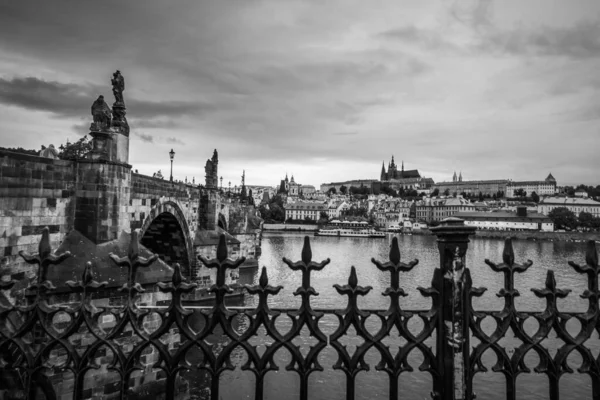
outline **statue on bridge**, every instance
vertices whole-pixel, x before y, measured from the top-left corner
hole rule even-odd
[[[125,88],[124,79],[119,70],[118,70],[113,74],[113,78],[111,79],[111,83],[113,87],[112,90],[115,97],[115,104],[120,104],[124,105],[123,92]]]
[[[91,107],[91,111],[93,118],[93,122],[89,130],[96,131],[106,131],[110,127],[111,123],[111,110],[107,103],[104,101],[104,97],[100,95],[97,100],[93,103]]]

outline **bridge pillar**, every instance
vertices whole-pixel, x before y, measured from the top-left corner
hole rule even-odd
[[[78,161],[75,191],[75,209],[74,228],[94,243],[98,244],[117,239],[121,231],[130,231],[130,222],[128,208],[130,197],[131,175],[131,165],[90,160]]]
[[[434,385],[434,399],[441,400],[473,400],[473,395],[469,359],[469,334],[470,306],[469,295],[471,282],[470,275],[465,263],[465,258],[470,235],[474,234],[475,227],[465,226],[463,220],[451,217],[443,220],[440,226],[431,229],[437,238],[440,255],[440,267],[434,276],[438,277],[437,290],[440,291],[441,309],[438,315],[437,338],[437,350],[438,370],[441,374],[440,378]]]

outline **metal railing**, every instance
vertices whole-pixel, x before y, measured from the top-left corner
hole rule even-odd
[[[389,298],[388,310],[361,310],[356,300],[373,288],[360,286],[353,266],[346,285],[334,285],[339,294],[347,297],[347,307],[336,310],[316,310],[311,305],[311,297],[319,295],[311,285],[312,274],[326,267],[329,261],[313,262],[309,238],[305,239],[300,261],[294,262],[284,258],[285,265],[302,274],[302,283],[293,294],[302,298],[298,309],[276,310],[269,307],[267,298],[278,294],[283,287],[270,285],[264,267],[257,285],[245,285],[245,290],[259,299],[256,307],[227,308],[224,297],[232,290],[225,282],[227,271],[239,267],[245,259],[228,260],[225,238],[221,237],[215,259],[199,258],[205,266],[217,270],[216,283],[209,289],[215,298],[214,306],[202,313],[205,322],[199,332],[190,326],[191,310],[182,305],[183,298],[197,286],[185,281],[177,264],[170,283],[157,283],[160,291],[171,294],[169,305],[156,309],[162,318],[152,333],[143,328],[143,319],[151,311],[136,306],[136,300],[144,290],[135,280],[156,257],[139,257],[137,232],[133,233],[128,256],[120,258],[111,254],[114,265],[128,269],[128,281],[120,290],[126,294],[122,307],[109,310],[96,307],[92,300],[93,293],[107,285],[94,279],[92,263],[87,263],[81,280],[66,282],[72,292],[80,294],[81,301],[74,305],[51,304],[48,300],[55,287],[47,278],[48,269],[61,263],[69,254],[53,254],[49,245],[48,230],[44,230],[37,254],[20,253],[27,263],[38,265],[37,281],[28,287],[31,298],[29,305],[0,308],[0,372],[13,376],[14,389],[4,392],[7,398],[34,398],[41,392],[48,398],[59,398],[43,370],[50,368],[73,373],[72,395],[76,399],[85,398],[84,379],[88,371],[99,368],[97,361],[101,349],[109,349],[114,355],[107,368],[118,375],[115,390],[118,398],[129,398],[132,374],[148,367],[145,357],[150,346],[158,350],[150,365],[161,372],[167,399],[176,399],[178,375],[185,371],[205,371],[210,377],[210,399],[220,399],[219,376],[226,371],[234,369],[230,357],[235,348],[242,348],[247,354],[247,362],[240,368],[255,374],[255,399],[263,399],[265,374],[279,369],[274,356],[280,348],[289,351],[292,360],[284,369],[296,372],[300,379],[300,399],[308,399],[309,375],[324,369],[317,358],[328,344],[336,350],[338,359],[332,367],[346,375],[346,399],[355,399],[355,382],[358,374],[371,368],[365,359],[366,352],[375,349],[381,358],[374,368],[389,375],[389,398],[403,398],[398,387],[398,376],[413,369],[406,359],[414,348],[424,354],[419,370],[428,372],[432,379],[431,398],[436,399],[474,399],[473,378],[478,373],[487,371],[481,357],[490,348],[498,359],[492,370],[505,375],[506,399],[517,399],[516,382],[519,375],[532,372],[524,362],[527,352],[534,351],[540,359],[534,372],[548,376],[550,399],[559,399],[559,382],[562,375],[573,371],[566,361],[571,353],[578,352],[583,360],[579,372],[591,376],[593,399],[600,400],[600,361],[585,344],[594,331],[600,332],[598,275],[600,271],[595,243],[589,241],[584,266],[569,262],[576,272],[587,275],[588,289],[580,296],[590,302],[587,311],[575,313],[559,312],[556,301],[567,296],[570,290],[557,289],[553,271],[548,271],[544,288],[532,289],[535,295],[546,300],[546,309],[540,312],[517,312],[514,298],[520,295],[514,284],[515,274],[525,272],[533,263],[516,263],[510,238],[506,240],[501,264],[485,261],[493,270],[504,274],[504,288],[496,295],[504,299],[504,308],[498,312],[474,310],[471,299],[482,295],[486,289],[473,287],[469,269],[464,265],[471,229],[455,218],[449,218],[433,230],[438,239],[440,266],[435,269],[430,288],[418,287],[422,296],[431,299],[431,308],[417,311],[403,309],[401,300],[406,294],[401,285],[401,275],[415,267],[419,261],[401,262],[397,238],[393,238],[388,262],[372,261],[377,268],[390,274],[390,283],[383,295]],[[305,355],[293,341],[306,327],[316,342]],[[273,341],[261,355],[250,341],[262,328]],[[317,324],[324,314],[335,315],[339,322],[336,330],[328,336]],[[522,343],[511,355],[500,343],[510,328]],[[404,342],[395,356],[383,342],[395,328]],[[352,328],[363,341],[351,355],[342,341]],[[543,343],[552,331],[564,342],[553,357]],[[218,330],[229,339],[218,351],[206,340]],[[291,318],[291,327],[287,333],[279,332],[275,319],[283,313]],[[138,341],[126,352],[120,341],[127,327]],[[233,325],[234,316],[248,317],[248,327],[241,334]],[[116,323],[102,331],[98,315],[113,314]],[[381,326],[375,334],[366,327],[365,321],[371,315],[381,320]],[[69,320],[58,330],[52,322],[58,312],[69,314]],[[480,326],[485,317],[492,317],[497,325],[490,335]],[[89,337],[85,345],[75,346],[69,338],[84,331]],[[565,326],[570,319],[577,319],[582,327],[573,337]],[[421,331],[414,335],[407,326],[414,317],[424,322]],[[171,332],[178,332],[178,346],[170,346],[160,339]],[[202,352],[202,362],[194,366],[185,356],[193,350]],[[524,321],[531,317],[538,322],[538,330],[530,335],[524,327]],[[50,360],[57,349],[65,356],[59,364]],[[0,282],[0,289],[9,290],[15,282]],[[434,338],[434,349],[424,342]],[[471,349],[471,338],[479,342]]]

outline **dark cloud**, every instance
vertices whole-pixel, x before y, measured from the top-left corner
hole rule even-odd
[[[429,29],[422,29],[412,25],[406,25],[393,29],[384,31],[376,34],[375,37],[383,39],[389,42],[393,42],[411,45],[432,50],[439,50],[443,49],[454,50],[458,50],[458,47],[443,38],[442,32]],[[415,71],[419,71],[418,67]]]
[[[144,142],[150,143],[154,143],[154,138],[152,135],[139,132],[137,132],[133,133],[138,137]]]
[[[166,139],[166,143],[173,144],[185,145],[185,143],[181,140],[175,137],[170,137]]]
[[[7,105],[20,107],[32,110],[49,112],[61,116],[81,116],[84,112],[89,113],[89,108],[96,97],[91,93],[98,92],[91,86],[87,86],[51,81],[46,81],[33,77],[22,78],[16,77],[11,80],[0,78],[0,103]],[[84,106],[87,102],[89,106]]]
[[[107,92],[106,88],[101,89],[98,85],[65,83],[53,81],[47,81],[33,77],[16,77],[11,79],[0,78],[0,103],[11,106],[15,106],[31,110],[49,112],[61,117],[79,117],[90,114],[90,106],[100,93]],[[126,98],[126,104],[129,112],[139,118],[145,118],[176,117],[184,115],[202,113],[216,108],[208,103],[176,101],[155,102],[143,100]],[[166,122],[156,122],[157,126]],[[146,124],[152,123],[146,120]]]
[[[483,27],[492,25],[493,9],[493,0],[454,0],[449,10],[450,14],[453,18],[461,23],[476,29]]]
[[[600,57],[600,20],[582,22],[572,27],[553,27],[543,26],[536,29],[526,28],[518,28],[506,31],[498,30],[486,34],[475,48],[484,51],[508,53],[516,55],[561,56],[573,58],[595,58]]]
[[[87,135],[90,131],[89,126],[90,128],[90,123],[88,122],[84,122],[84,123],[72,125],[71,129],[76,133],[82,136]]]
[[[129,125],[136,128],[151,129],[170,129],[178,127],[178,123],[172,119],[162,120],[147,119],[133,118],[128,118]]]

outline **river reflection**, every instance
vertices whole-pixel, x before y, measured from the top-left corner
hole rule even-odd
[[[378,270],[371,261],[372,257],[386,262],[393,235],[389,235],[386,239],[311,237],[313,262],[330,258],[332,262],[321,271],[312,273],[311,284],[319,294],[311,300],[313,308],[345,308],[347,296],[339,296],[332,285],[346,283],[352,266],[356,266],[359,285],[373,287],[370,293],[359,300],[359,307],[367,309],[386,309],[390,301],[381,294],[389,284],[389,274]],[[572,293],[564,300],[559,300],[559,310],[564,311],[583,311],[587,309],[587,301],[578,297],[587,287],[586,278],[574,272],[567,262],[571,260],[584,264],[585,243],[515,241],[513,245],[517,263],[531,259],[534,265],[526,272],[517,276],[515,284],[521,295],[515,300],[519,311],[543,311],[546,300],[540,300],[531,292],[530,288],[543,288],[547,269],[554,269],[558,287],[572,289]],[[268,299],[271,308],[297,308],[302,302],[293,293],[301,283],[301,273],[293,271],[282,262],[283,256],[295,261],[300,259],[304,234],[264,234],[259,265],[267,268],[270,284],[285,286],[278,295]],[[421,296],[416,287],[430,287],[434,269],[440,264],[435,236],[399,236],[399,243],[403,262],[418,258],[419,264],[411,271],[401,275],[401,285],[409,296],[401,300],[402,308],[425,310],[431,306],[431,301]],[[482,310],[502,310],[504,300],[496,296],[503,284],[503,275],[492,271],[484,262],[486,258],[498,263],[502,261],[503,240],[472,238],[467,255],[467,266],[471,271],[474,286],[484,286],[489,289],[482,297],[474,300],[474,308]],[[330,367],[337,361],[337,352],[329,345],[320,355],[319,361],[326,371],[311,374],[309,396],[315,399],[345,399],[345,374]],[[247,361],[246,352],[238,348],[231,357],[236,369],[221,376],[220,388],[223,399],[253,398],[255,378],[251,372],[242,371],[239,367]],[[281,349],[275,358],[281,370],[268,373],[265,384],[265,399],[296,398],[299,391],[299,380],[295,372],[286,372],[285,367],[291,359],[289,351]],[[374,367],[380,360],[379,352],[371,348],[365,359],[371,366],[370,371],[360,373],[357,380],[357,399],[388,398],[388,378],[386,373],[375,371]],[[420,351],[416,350],[409,355],[409,362],[416,371],[400,375],[399,384],[402,397],[412,399],[430,399],[432,380],[429,374],[417,370],[424,358]],[[505,399],[504,375],[490,371],[497,359],[489,350],[484,357],[484,364],[490,372],[477,374],[473,386],[480,399]],[[548,399],[548,385],[546,376],[532,373],[521,375],[517,382],[518,399]],[[591,399],[591,379],[586,375],[575,373],[561,378],[561,399]],[[319,326],[326,335],[333,333],[338,325],[337,317],[327,315],[321,319]],[[303,337],[295,339],[294,343],[302,346],[303,354],[317,341],[305,331]],[[260,271],[242,271],[240,277],[241,283],[257,284]],[[405,341],[394,332],[385,342],[394,354]],[[350,354],[363,341],[358,337],[344,338]],[[288,331],[291,325],[290,318],[283,316],[278,319],[277,327],[282,332]],[[366,326],[372,334],[380,328],[380,320],[370,316]],[[408,328],[415,334],[424,326],[419,318],[411,318]],[[259,352],[271,341],[263,332],[251,344],[260,345]],[[597,358],[599,345],[598,336],[596,332],[588,342]],[[510,335],[500,343],[510,349],[521,344]],[[525,359],[528,367],[537,367],[538,357],[531,352]],[[569,357],[570,366],[577,368],[581,363],[581,358],[576,352]],[[248,307],[257,306],[257,298],[247,295],[241,305]],[[247,326],[248,318],[238,318],[235,326],[241,333]],[[484,331],[491,332],[496,324],[488,318],[483,323]],[[556,341],[550,338],[547,345],[555,352]],[[527,324],[532,334],[537,328],[537,323]],[[435,351],[434,338],[425,343]],[[575,323],[573,333],[579,329]]]

